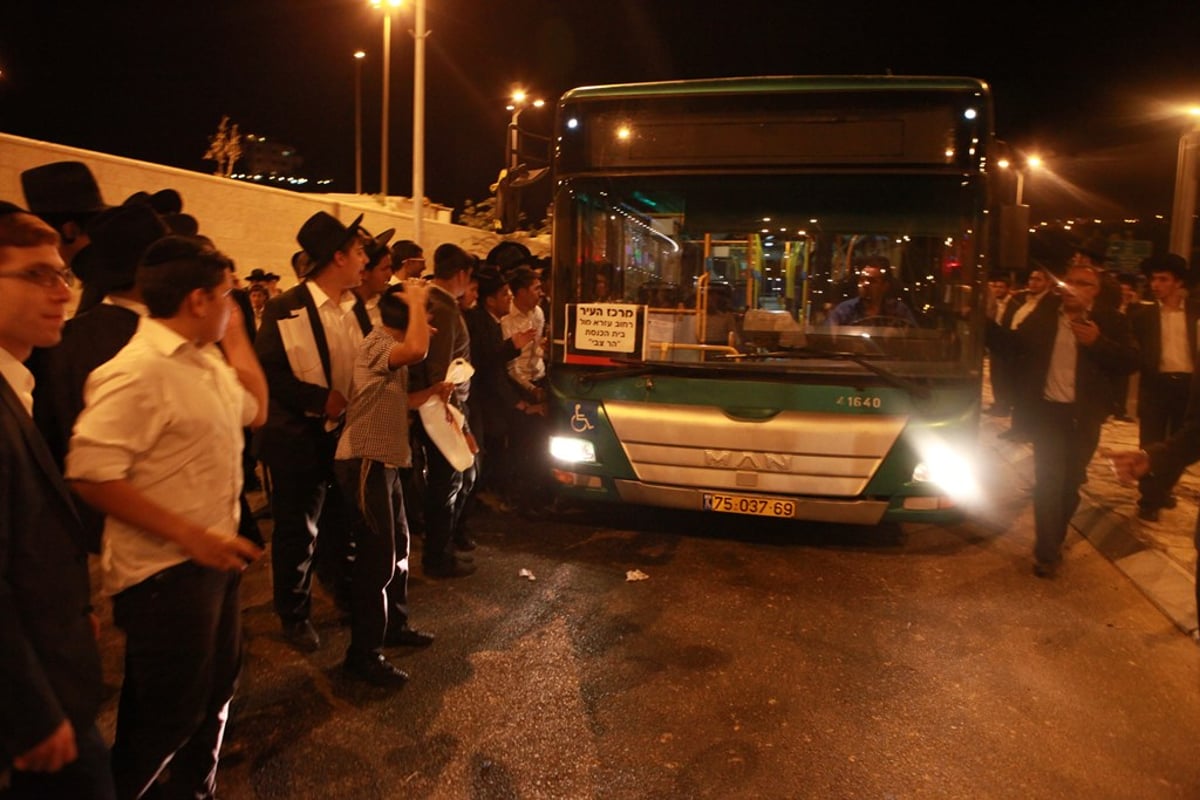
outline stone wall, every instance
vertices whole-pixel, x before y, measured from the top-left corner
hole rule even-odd
[[[282,289],[296,283],[290,265],[291,254],[298,249],[294,234],[310,215],[322,209],[347,223],[362,212],[364,227],[375,234],[389,227],[397,229],[393,240],[412,238],[412,204],[408,198],[390,198],[386,209],[376,197],[347,194],[308,194],[261,186],[171,167],[4,134],[0,133],[0,198],[25,206],[19,176],[23,170],[53,161],[74,160],[85,162],[95,175],[105,202],[116,205],[137,191],[154,192],[164,188],[175,188],[183,198],[184,211],[198,219],[200,232],[212,238],[219,248],[235,260],[238,274],[243,276],[256,266],[282,275]],[[450,223],[450,208],[426,204],[422,240],[428,255],[440,243],[453,242],[482,257],[501,239],[498,235]]]

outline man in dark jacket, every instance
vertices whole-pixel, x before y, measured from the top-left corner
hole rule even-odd
[[[22,364],[34,347],[50,347],[59,341],[70,293],[55,231],[40,220],[7,203],[0,203],[0,556],[0,714],[0,787],[9,779],[9,796],[20,798],[112,798],[114,794],[107,749],[93,721],[102,698],[101,668],[90,608],[90,591],[84,532],[61,474],[32,419],[34,377]]]
[[[510,501],[509,486],[512,476],[511,464],[505,459],[512,417],[525,414],[527,404],[507,373],[508,362],[518,357],[523,347],[534,339],[536,332],[531,329],[516,332],[509,338],[504,338],[500,321],[511,310],[513,294],[503,275],[495,268],[487,268],[476,273],[479,287],[479,300],[476,306],[464,314],[470,335],[471,360],[476,373],[472,380],[474,399],[470,404],[470,422],[472,432],[483,445],[482,458],[477,460],[479,489],[497,491],[502,501]]]
[[[1087,468],[1099,440],[1100,427],[1112,409],[1110,375],[1131,372],[1137,365],[1137,353],[1125,318],[1117,312],[1094,309],[1102,274],[1092,266],[1070,266],[1064,280],[1056,282],[1056,293],[1044,299],[1016,331],[1017,347],[1025,359],[1035,471],[1034,504],[1036,536],[1034,573],[1041,577],[1054,577],[1061,561],[1061,547],[1079,500],[1078,490],[1085,480]]]
[[[367,260],[359,227],[361,215],[347,227],[327,212],[317,212],[302,226],[297,236],[306,258],[296,260],[303,268],[304,282],[268,301],[254,345],[270,387],[268,422],[258,433],[261,457],[271,473],[273,518],[272,565],[275,609],[281,620],[285,640],[300,650],[315,651],[321,641],[310,621],[312,566],[318,531],[326,539],[349,536],[349,519],[321,518],[327,500],[338,491],[333,474],[334,451],[347,404],[354,359],[359,344],[372,327],[366,313],[351,290],[359,284]]]
[[[1142,306],[1130,316],[1134,336],[1139,346],[1141,357],[1138,393],[1139,444],[1143,448],[1166,439],[1182,427],[1187,406],[1197,344],[1197,325],[1200,320],[1200,301],[1189,297],[1184,282],[1188,266],[1182,257],[1168,253],[1147,259],[1142,268],[1148,275],[1155,303]],[[1143,520],[1158,521],[1160,509],[1175,505],[1171,492],[1181,473],[1160,472],[1144,477],[1139,483],[1138,515]]]

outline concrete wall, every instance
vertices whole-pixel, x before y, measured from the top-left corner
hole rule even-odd
[[[198,219],[200,232],[212,238],[218,247],[236,261],[238,274],[244,276],[257,267],[280,274],[283,289],[295,283],[289,260],[298,247],[295,236],[303,222],[316,211],[324,210],[347,223],[363,212],[363,225],[374,234],[390,227],[396,229],[394,240],[412,238],[412,202],[407,198],[390,198],[386,208],[376,198],[346,194],[303,194],[0,133],[0,198],[25,206],[19,173],[29,168],[54,161],[75,160],[86,163],[96,178],[105,202],[116,205],[140,189],[151,193],[167,187],[177,190],[183,198],[183,210]],[[450,223],[450,208],[426,204],[422,241],[428,255],[441,243],[452,242],[481,257],[502,238],[497,235]],[[546,244],[529,243],[535,253],[548,250]]]

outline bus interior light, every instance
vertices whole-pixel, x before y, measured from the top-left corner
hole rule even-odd
[[[567,463],[596,463],[594,443],[584,439],[573,437],[556,436],[551,438],[549,447],[551,456],[559,461]]]

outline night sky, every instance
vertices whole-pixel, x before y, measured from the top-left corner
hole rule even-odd
[[[483,199],[503,162],[507,94],[515,83],[551,100],[574,85],[761,74],[944,74],[981,77],[992,85],[999,137],[1016,147],[1044,154],[1056,176],[1033,176],[1025,187],[1036,216],[1169,213],[1180,118],[1169,118],[1170,104],[1200,99],[1200,4],[1196,0],[1072,3],[839,2],[667,0],[428,0],[426,194],[435,202],[460,208],[465,198]],[[223,113],[248,132],[293,144],[305,158],[308,177],[334,179],[333,191],[354,191],[354,50],[363,48],[364,189],[378,191],[382,22],[366,0],[75,1],[71,0],[0,0],[0,131],[208,172],[202,154]],[[411,188],[412,24],[410,4],[396,18],[392,53],[391,192],[407,196]],[[526,111],[523,123],[548,127],[552,111]]]

